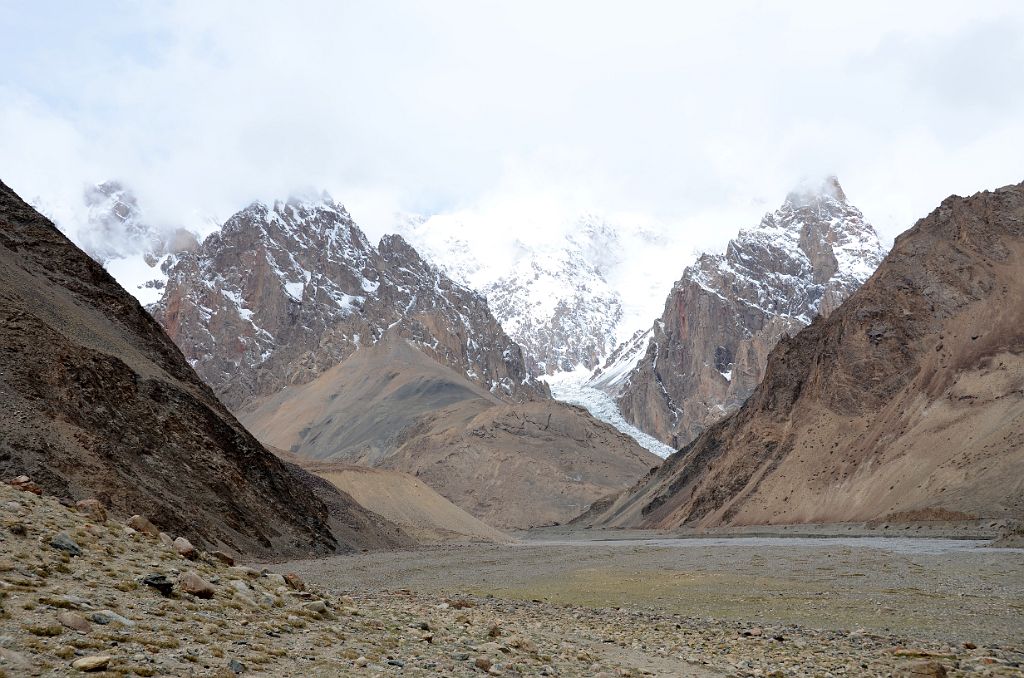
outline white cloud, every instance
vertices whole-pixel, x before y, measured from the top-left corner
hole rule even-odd
[[[325,187],[377,236],[393,211],[442,212],[469,209],[494,215],[494,228],[508,228],[497,208],[635,212],[695,230],[692,238],[725,237],[777,204],[789,186],[803,176],[835,171],[854,202],[891,238],[953,191],[964,193],[1022,180],[1019,149],[1024,147],[1024,11],[1016,2],[945,2],[857,3],[839,10],[824,3],[729,3],[725,8],[678,3],[532,2],[214,3],[185,0],[163,4],[129,2],[83,8],[80,3],[27,3],[3,11],[5,80],[0,92],[0,177],[24,195],[59,202],[77,197],[86,182],[119,177],[133,186],[152,218],[169,223],[229,213],[253,199],[282,196],[301,186]]]

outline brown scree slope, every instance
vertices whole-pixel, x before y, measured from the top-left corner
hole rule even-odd
[[[1024,183],[964,198],[952,196],[900,237],[876,273],[828,318],[818,320],[791,339],[784,339],[771,354],[763,381],[738,413],[712,427],[627,492],[582,516],[580,522],[593,525],[663,527],[698,525],[858,521],[882,518],[896,512],[954,511],[980,517],[1024,517]]]
[[[410,473],[473,516],[499,529],[515,529],[567,521],[587,508],[593,501],[631,484],[661,460],[610,426],[596,420],[583,410],[548,399],[509,404],[422,353],[414,344],[398,336],[387,336],[374,346],[364,347],[308,384],[287,387],[239,416],[262,442],[306,458],[394,469]]]
[[[105,271],[6,186],[0,183],[0,402],[0,479],[26,473],[53,495],[71,499],[96,497],[122,517],[141,512],[167,532],[185,535],[203,547],[217,547],[260,556],[334,552],[390,544],[396,537],[396,528],[329,486],[311,493],[307,486],[317,480],[300,469],[289,467],[265,450],[232,416],[201,381],[157,323]]]

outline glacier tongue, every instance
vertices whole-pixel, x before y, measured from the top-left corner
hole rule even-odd
[[[585,408],[593,416],[632,438],[641,446],[662,458],[672,455],[676,450],[642,431],[625,420],[613,398],[607,393],[589,384],[592,374],[585,367],[568,372],[562,372],[541,378],[549,385],[553,397],[558,400]]]

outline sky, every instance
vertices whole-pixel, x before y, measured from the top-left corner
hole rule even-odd
[[[788,188],[809,177],[835,172],[852,200],[889,240],[952,193],[966,194],[1024,180],[1024,2],[741,2],[722,3],[562,1],[296,2],[110,1],[99,3],[0,0],[0,178],[27,199],[60,206],[78,205],[85,185],[113,178],[131,186],[153,222],[191,225],[221,220],[251,201],[326,188],[375,237],[392,228],[395,213],[466,214],[467,229],[506,229],[588,211],[652,221],[681,230],[697,248],[722,241],[780,203]]]

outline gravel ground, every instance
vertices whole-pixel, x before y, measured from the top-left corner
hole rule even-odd
[[[288,563],[285,567],[326,588],[369,595],[406,588],[420,595],[473,595],[502,614],[533,618],[553,629],[568,629],[600,647],[628,647],[641,657],[678,659],[729,675],[903,675],[917,662],[940,663],[950,675],[1024,675],[1024,550],[990,549],[981,541],[901,538],[776,538],[650,539],[633,538],[602,541],[600,532],[580,541],[533,539],[510,545],[470,544]],[[684,675],[681,668],[647,666],[655,675]]]
[[[133,519],[135,529],[105,517],[97,506],[64,507],[56,499],[0,486],[0,677],[88,675],[119,676],[428,676],[678,676],[682,677],[1021,676],[1021,551],[978,550],[971,543],[916,540],[844,541],[800,540],[672,540],[455,546],[262,566],[233,566],[170,536],[146,533],[153,526]]]

